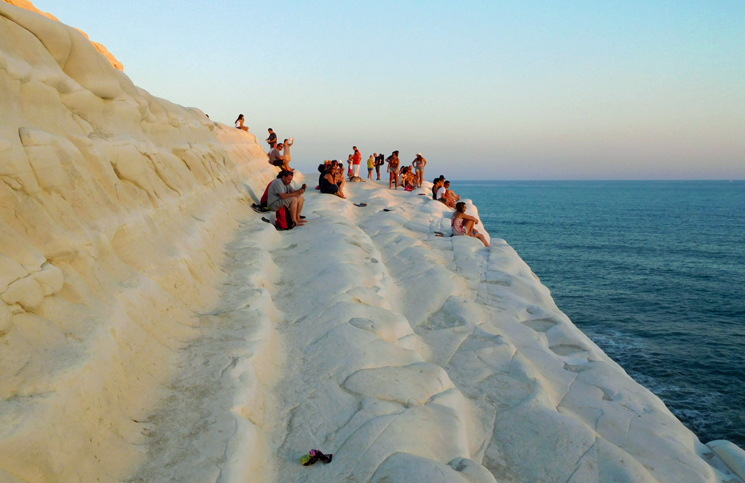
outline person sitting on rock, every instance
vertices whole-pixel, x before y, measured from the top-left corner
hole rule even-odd
[[[290,170],[286,160],[284,156],[280,152],[284,147],[282,143],[279,143],[270,151],[269,156],[269,163],[284,170]]]
[[[339,184],[337,184],[335,173],[331,169],[327,169],[324,165],[319,165],[318,169],[320,173],[319,180],[319,185],[321,193],[337,195],[341,198],[346,198]]]
[[[240,114],[235,122],[235,126],[236,128],[241,130],[248,131],[249,127],[248,126],[244,126],[244,115]]]
[[[457,201],[460,200],[460,196],[454,194],[454,192],[449,189],[450,185],[450,182],[446,180],[443,184],[443,186],[438,189],[437,199],[445,204],[449,207],[454,208]]]
[[[485,236],[474,229],[474,225],[479,223],[478,219],[466,214],[466,204],[463,202],[458,202],[455,206],[455,212],[454,212],[451,224],[452,230],[454,236],[462,236],[466,235],[477,238],[487,247],[490,246],[485,237]]]
[[[301,216],[302,209],[304,204],[304,199],[303,195],[306,188],[305,183],[300,189],[295,190],[290,186],[294,175],[292,171],[282,170],[271,184],[268,190],[267,197],[267,208],[271,211],[275,212],[279,210],[283,207],[289,208],[291,219],[298,226],[307,223]]]
[[[434,200],[438,200],[438,191],[442,186],[444,182],[444,179],[440,178],[436,178],[433,180],[432,193],[432,199]]]

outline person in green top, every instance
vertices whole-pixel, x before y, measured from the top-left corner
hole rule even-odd
[[[367,161],[368,177],[368,179],[372,180],[372,174],[374,167],[374,158],[372,154]]]

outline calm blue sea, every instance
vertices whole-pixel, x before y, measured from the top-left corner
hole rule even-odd
[[[703,442],[726,438],[745,448],[745,181],[596,181],[557,182],[455,181],[452,189],[477,204],[483,224],[492,236],[503,238],[514,247],[551,291],[559,308],[635,379],[658,395],[668,406]]]

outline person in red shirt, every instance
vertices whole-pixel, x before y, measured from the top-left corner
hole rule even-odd
[[[353,146],[354,153],[353,156],[353,176],[358,177],[359,177],[359,172],[360,168],[361,158],[362,157],[360,152],[356,146]]]

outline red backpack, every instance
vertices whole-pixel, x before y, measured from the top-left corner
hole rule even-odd
[[[295,224],[292,220],[290,212],[288,207],[282,206],[276,213],[276,217],[275,228],[280,231],[285,230],[289,230],[295,227]]]
[[[260,206],[261,208],[265,208],[267,207],[268,195],[268,191],[271,185],[274,180],[267,185],[263,194],[260,200]]]

